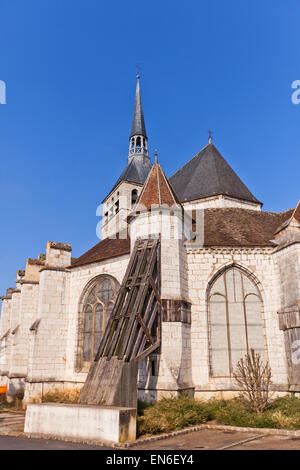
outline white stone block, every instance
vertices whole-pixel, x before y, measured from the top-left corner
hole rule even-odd
[[[38,434],[66,438],[91,439],[108,441],[120,443],[120,442],[135,441],[136,437],[136,409],[132,408],[110,407],[70,404],[44,403],[42,404],[31,404],[27,405],[24,432],[30,434]]]

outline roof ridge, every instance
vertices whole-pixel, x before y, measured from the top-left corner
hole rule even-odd
[[[159,204],[161,207],[161,194],[160,185],[159,168],[158,163],[155,163],[157,176],[158,193],[159,197]]]
[[[297,221],[298,222],[300,222],[300,200],[299,200],[297,205],[294,210],[291,217],[291,221],[294,217]],[[299,218],[298,220],[298,215],[296,215],[299,210]]]
[[[175,204],[179,204],[181,207],[181,204],[176,194],[176,193],[172,187],[162,168],[159,164],[158,164],[160,168],[161,172],[162,175],[169,190],[173,198]]]

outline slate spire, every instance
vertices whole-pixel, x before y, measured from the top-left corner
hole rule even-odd
[[[137,77],[136,94],[135,99],[134,112],[131,131],[130,138],[128,160],[129,164],[136,156],[139,159],[149,159],[148,152],[148,141],[146,131],[144,118],[142,106],[140,88],[140,77],[138,74]]]
[[[134,112],[131,131],[130,138],[134,136],[142,136],[147,138],[146,130],[143,112],[142,105],[140,90],[140,77],[138,74],[137,77],[136,94],[135,99]]]
[[[109,194],[123,181],[140,184],[144,184],[147,177],[152,167],[148,152],[148,138],[147,138],[140,91],[140,76],[137,74],[137,80],[135,101],[132,128],[129,143],[129,148],[127,165],[126,167],[112,189]]]

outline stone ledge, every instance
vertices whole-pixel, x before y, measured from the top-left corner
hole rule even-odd
[[[69,272],[66,268],[60,267],[48,266],[44,266],[39,272],[45,271],[49,270],[47,271],[54,271]]]
[[[39,281],[27,280],[23,279],[25,280],[20,280],[17,282],[21,285],[25,284],[29,284],[38,285],[39,283]]]

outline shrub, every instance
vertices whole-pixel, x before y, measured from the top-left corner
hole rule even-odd
[[[262,363],[260,355],[251,348],[250,353],[248,353],[238,362],[234,377],[237,383],[242,387],[242,391],[241,395],[251,410],[256,413],[261,413],[269,406],[271,397],[270,389],[271,379],[271,369],[268,362],[265,364]]]
[[[184,397],[162,400],[152,405],[148,405],[142,402],[139,403],[138,429],[138,435],[151,434],[155,434],[169,432],[186,427],[200,424],[213,420],[218,424],[246,427],[261,428],[271,428],[300,429],[300,399],[295,397],[287,396],[273,400],[269,405],[264,411],[258,413],[253,411],[249,408],[248,403],[242,398],[235,398],[230,400],[218,399],[213,399],[204,402],[194,400]]]
[[[161,400],[150,406],[145,408],[138,417],[138,434],[155,434],[169,432],[186,427],[204,423],[209,419],[209,411],[205,408],[205,404],[196,401],[184,396],[177,398],[166,398]]]

